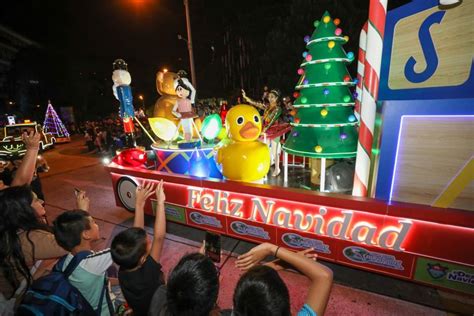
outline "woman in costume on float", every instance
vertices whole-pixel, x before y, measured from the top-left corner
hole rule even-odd
[[[174,81],[174,86],[178,99],[175,105],[172,110],[173,115],[180,118],[180,123],[183,128],[184,133],[184,137],[187,142],[191,141],[192,137],[192,133],[193,121],[197,116],[193,109],[194,102],[196,93],[194,88],[187,78],[179,78]]]
[[[278,176],[280,172],[280,167],[279,163],[280,159],[280,137],[286,133],[291,129],[291,125],[283,120],[287,115],[281,115],[287,111],[281,101],[281,93],[279,90],[275,89],[270,90],[267,96],[268,97],[269,105],[263,104],[248,97],[242,88],[242,95],[245,101],[258,108],[264,110],[263,119],[263,127],[262,131],[266,134],[267,139],[271,141],[272,155],[270,155],[274,158],[275,164],[274,170],[271,176]]]

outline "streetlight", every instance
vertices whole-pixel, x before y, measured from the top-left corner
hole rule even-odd
[[[193,53],[192,42],[191,27],[190,20],[189,5],[188,0],[184,0],[185,11],[186,15],[187,35],[188,36],[187,43],[188,50],[190,62],[191,78],[192,83],[195,89],[197,86],[195,71]]]

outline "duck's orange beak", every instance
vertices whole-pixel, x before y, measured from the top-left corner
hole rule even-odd
[[[256,139],[259,135],[259,131],[258,127],[251,123],[252,122],[247,122],[242,128],[239,132],[240,136],[245,139]]]

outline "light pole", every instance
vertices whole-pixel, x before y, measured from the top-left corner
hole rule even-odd
[[[190,64],[191,76],[191,80],[194,87],[197,88],[197,85],[195,71],[193,53],[192,42],[191,27],[189,9],[189,5],[188,0],[184,0],[185,11],[186,15],[187,36],[187,44],[189,56]]]

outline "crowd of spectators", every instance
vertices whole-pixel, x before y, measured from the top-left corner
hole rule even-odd
[[[126,142],[126,136],[123,128],[123,124],[121,118],[111,116],[106,118],[98,120],[90,120],[82,122],[78,125],[78,133],[84,135],[84,139],[88,152],[114,155],[117,149],[123,148]],[[145,146],[149,145],[151,141],[146,136],[143,132],[141,127],[135,123],[135,130],[134,135],[137,145],[141,146]],[[142,117],[141,122],[145,127],[149,127],[146,118]]]
[[[312,248],[296,253],[269,243],[259,245],[237,258],[236,266],[244,272],[235,288],[233,300],[233,309],[221,310],[217,305],[219,289],[219,270],[204,253],[204,244],[199,252],[188,254],[181,258],[165,281],[160,262],[166,229],[166,219],[164,211],[165,194],[162,181],[156,186],[151,183],[143,183],[137,187],[133,227],[121,232],[112,239],[111,248],[93,252],[92,243],[100,238],[99,227],[89,213],[89,199],[83,190],[76,195],[76,209],[64,212],[55,219],[52,226],[48,226],[40,182],[38,191],[36,182],[38,170],[48,171],[49,167],[45,159],[38,159],[39,134],[22,135],[28,151],[23,159],[10,163],[2,163],[0,170],[0,270],[0,315],[13,315],[25,294],[35,280],[43,274],[44,270],[37,272],[42,260],[63,257],[63,268],[81,253],[84,257],[69,278],[70,283],[78,289],[98,315],[112,315],[117,314],[104,281],[107,277],[107,271],[114,263],[119,267],[118,280],[128,307],[120,310],[123,315],[290,315],[290,297],[287,287],[276,271],[292,266],[310,279],[307,298],[298,315],[323,315],[327,304],[332,283],[332,273],[330,269],[318,263]],[[83,135],[88,152],[114,155],[115,150],[124,146],[126,137],[120,118],[115,115],[100,120],[86,121],[70,127],[72,132]],[[144,226],[144,205],[153,194],[157,202],[153,239],[149,242]],[[208,99],[196,103],[196,111],[201,118],[214,113],[219,114],[223,108],[229,109],[224,100]],[[135,139],[138,145],[146,146],[150,141],[136,123]],[[291,99],[285,96],[282,104],[288,113],[293,110]],[[146,127],[148,123],[144,114],[137,115]],[[263,264],[259,264],[270,255],[276,260]],[[265,102],[265,91],[261,101]]]
[[[323,315],[327,304],[332,284],[332,271],[316,261],[316,256],[311,249],[296,253],[269,243],[260,244],[237,258],[236,267],[244,271],[235,289],[233,299],[233,309],[221,310],[217,305],[219,289],[219,271],[210,258],[204,255],[204,244],[199,252],[188,254],[181,258],[165,282],[160,263],[166,229],[166,220],[164,205],[166,199],[162,180],[156,185],[144,182],[137,187],[134,220],[134,225],[115,236],[109,249],[93,251],[92,243],[100,238],[99,227],[89,212],[90,202],[85,191],[80,191],[76,197],[76,209],[63,212],[55,219],[52,227],[47,225],[43,203],[29,187],[34,173],[39,145],[39,135],[32,133],[23,136],[27,147],[27,152],[9,186],[0,183],[0,315],[12,315],[28,289],[38,276],[37,269],[41,260],[62,257],[62,269],[77,256],[81,254],[84,258],[70,276],[69,282],[78,289],[98,315],[112,315],[116,313],[111,302],[108,289],[104,284],[107,280],[107,271],[114,263],[119,266],[118,281],[129,307],[124,313],[130,315],[290,315],[290,296],[287,288],[277,271],[289,266],[298,270],[310,280],[307,298],[297,315]],[[149,242],[144,226],[144,205],[153,194],[158,208],[155,215],[153,241]],[[267,256],[275,257],[274,261],[260,264]],[[114,121],[106,121],[101,125],[112,128]],[[85,128],[98,127],[86,123]]]

